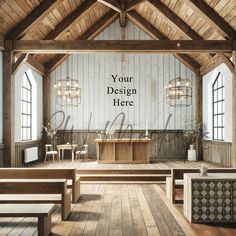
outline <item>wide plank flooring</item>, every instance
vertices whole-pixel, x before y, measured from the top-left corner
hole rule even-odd
[[[150,184],[81,184],[81,197],[77,204],[72,205],[73,210],[67,221],[61,221],[60,209],[59,205],[55,210],[52,219],[53,226],[51,235],[58,236],[96,235],[101,236],[111,235],[112,236],[118,235],[129,236],[137,235],[143,236],[147,235],[154,236],[177,236],[187,235],[192,236],[196,235],[207,236],[231,236],[236,235],[236,226],[228,225],[220,225],[217,227],[214,225],[190,224],[183,216],[183,205],[172,205],[166,198],[164,189],[166,185]],[[35,218],[0,218],[0,235],[12,235],[37,236],[37,224]]]

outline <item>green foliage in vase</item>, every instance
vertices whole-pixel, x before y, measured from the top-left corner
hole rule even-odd
[[[192,120],[188,122],[185,122],[185,127],[183,131],[183,137],[187,146],[191,145],[197,143],[195,142],[202,138],[202,124],[193,120]]]

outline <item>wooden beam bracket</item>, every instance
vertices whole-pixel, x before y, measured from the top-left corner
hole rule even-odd
[[[126,26],[126,14],[125,10],[126,8],[125,4],[125,0],[120,0],[121,11],[120,14],[120,26],[123,28],[127,27]]]
[[[141,3],[148,1],[146,0],[132,0],[134,1],[130,1],[126,3],[126,10],[124,11],[128,12],[132,10],[138,6],[138,5],[143,4]]]
[[[121,13],[122,9],[121,10],[121,5],[115,0],[96,0],[99,2],[112,9],[118,12],[119,13]]]
[[[27,61],[29,54],[21,54],[19,58],[17,60],[13,65],[12,72],[12,76],[14,76],[19,69],[22,64]]]
[[[233,62],[228,58],[224,55],[222,54],[218,54],[211,58],[208,63],[202,66],[201,65],[200,71],[200,75],[203,76],[207,74],[208,73],[213,70],[220,65],[224,63],[229,69],[233,74],[235,70]]]

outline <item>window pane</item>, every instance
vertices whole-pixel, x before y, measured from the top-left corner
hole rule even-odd
[[[214,95],[214,101],[217,101],[217,92],[215,90]]]
[[[212,88],[213,108],[213,139],[219,140],[223,140],[224,138],[224,94],[224,78],[222,74],[220,72],[213,84]]]
[[[217,110],[217,103],[214,103],[214,115],[218,113]]]
[[[218,105],[218,109],[217,107],[218,110],[218,114],[222,113],[222,102],[219,102]]]
[[[29,79],[27,74],[25,73],[22,79],[21,90],[21,134],[22,140],[27,140],[31,139],[32,128],[31,119],[32,113],[31,115],[32,110],[31,107],[32,105],[31,101],[32,93],[32,87]]]
[[[218,138],[217,137],[217,128],[214,128],[214,139]]]
[[[222,126],[222,116],[220,114],[218,117],[218,126]]]

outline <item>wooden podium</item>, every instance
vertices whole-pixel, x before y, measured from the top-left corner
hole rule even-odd
[[[101,139],[95,139],[96,146],[97,152],[97,161],[100,163],[149,163],[150,153],[150,144],[151,140],[149,139],[109,139],[105,140]]]

